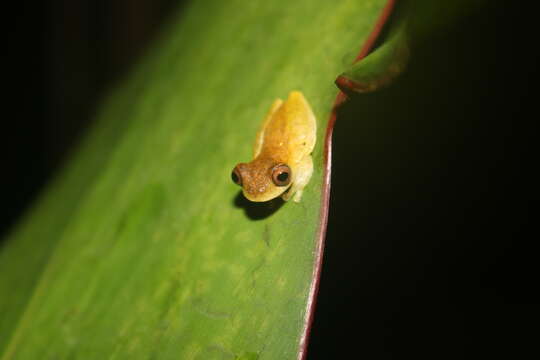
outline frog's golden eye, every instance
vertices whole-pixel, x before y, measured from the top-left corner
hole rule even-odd
[[[242,186],[242,180],[241,175],[237,167],[235,167],[232,172],[231,174],[231,178],[234,183],[240,186]]]
[[[289,185],[292,176],[291,169],[285,164],[279,164],[275,166],[274,166],[271,171],[273,183],[277,186],[285,186]]]

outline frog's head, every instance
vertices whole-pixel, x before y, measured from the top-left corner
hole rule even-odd
[[[250,201],[259,202],[269,201],[281,195],[290,187],[292,179],[292,172],[288,165],[268,159],[268,160],[258,158],[249,163],[240,163],[232,171],[231,177],[234,182],[242,187],[244,196]]]

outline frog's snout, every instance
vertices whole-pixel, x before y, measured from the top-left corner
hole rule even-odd
[[[255,196],[266,191],[267,186],[265,176],[254,169],[247,163],[240,163],[236,165],[231,174],[231,178],[234,183],[242,187],[244,191]]]

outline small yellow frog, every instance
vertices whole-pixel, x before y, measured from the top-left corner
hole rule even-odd
[[[253,160],[248,163],[240,163],[234,168],[231,176],[233,181],[242,187],[244,196],[251,201],[258,202],[268,201],[281,195],[283,199],[287,201],[294,195],[293,201],[299,202],[304,188],[310,180],[313,170],[313,163],[311,155],[316,141],[316,119],[310,106],[301,92],[292,90],[284,103],[280,98],[274,101],[255,139]]]

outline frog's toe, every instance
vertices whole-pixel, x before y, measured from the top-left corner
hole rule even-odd
[[[302,195],[303,191],[301,190],[299,190],[294,194],[293,199],[293,200],[295,203],[299,203],[301,200]]]

